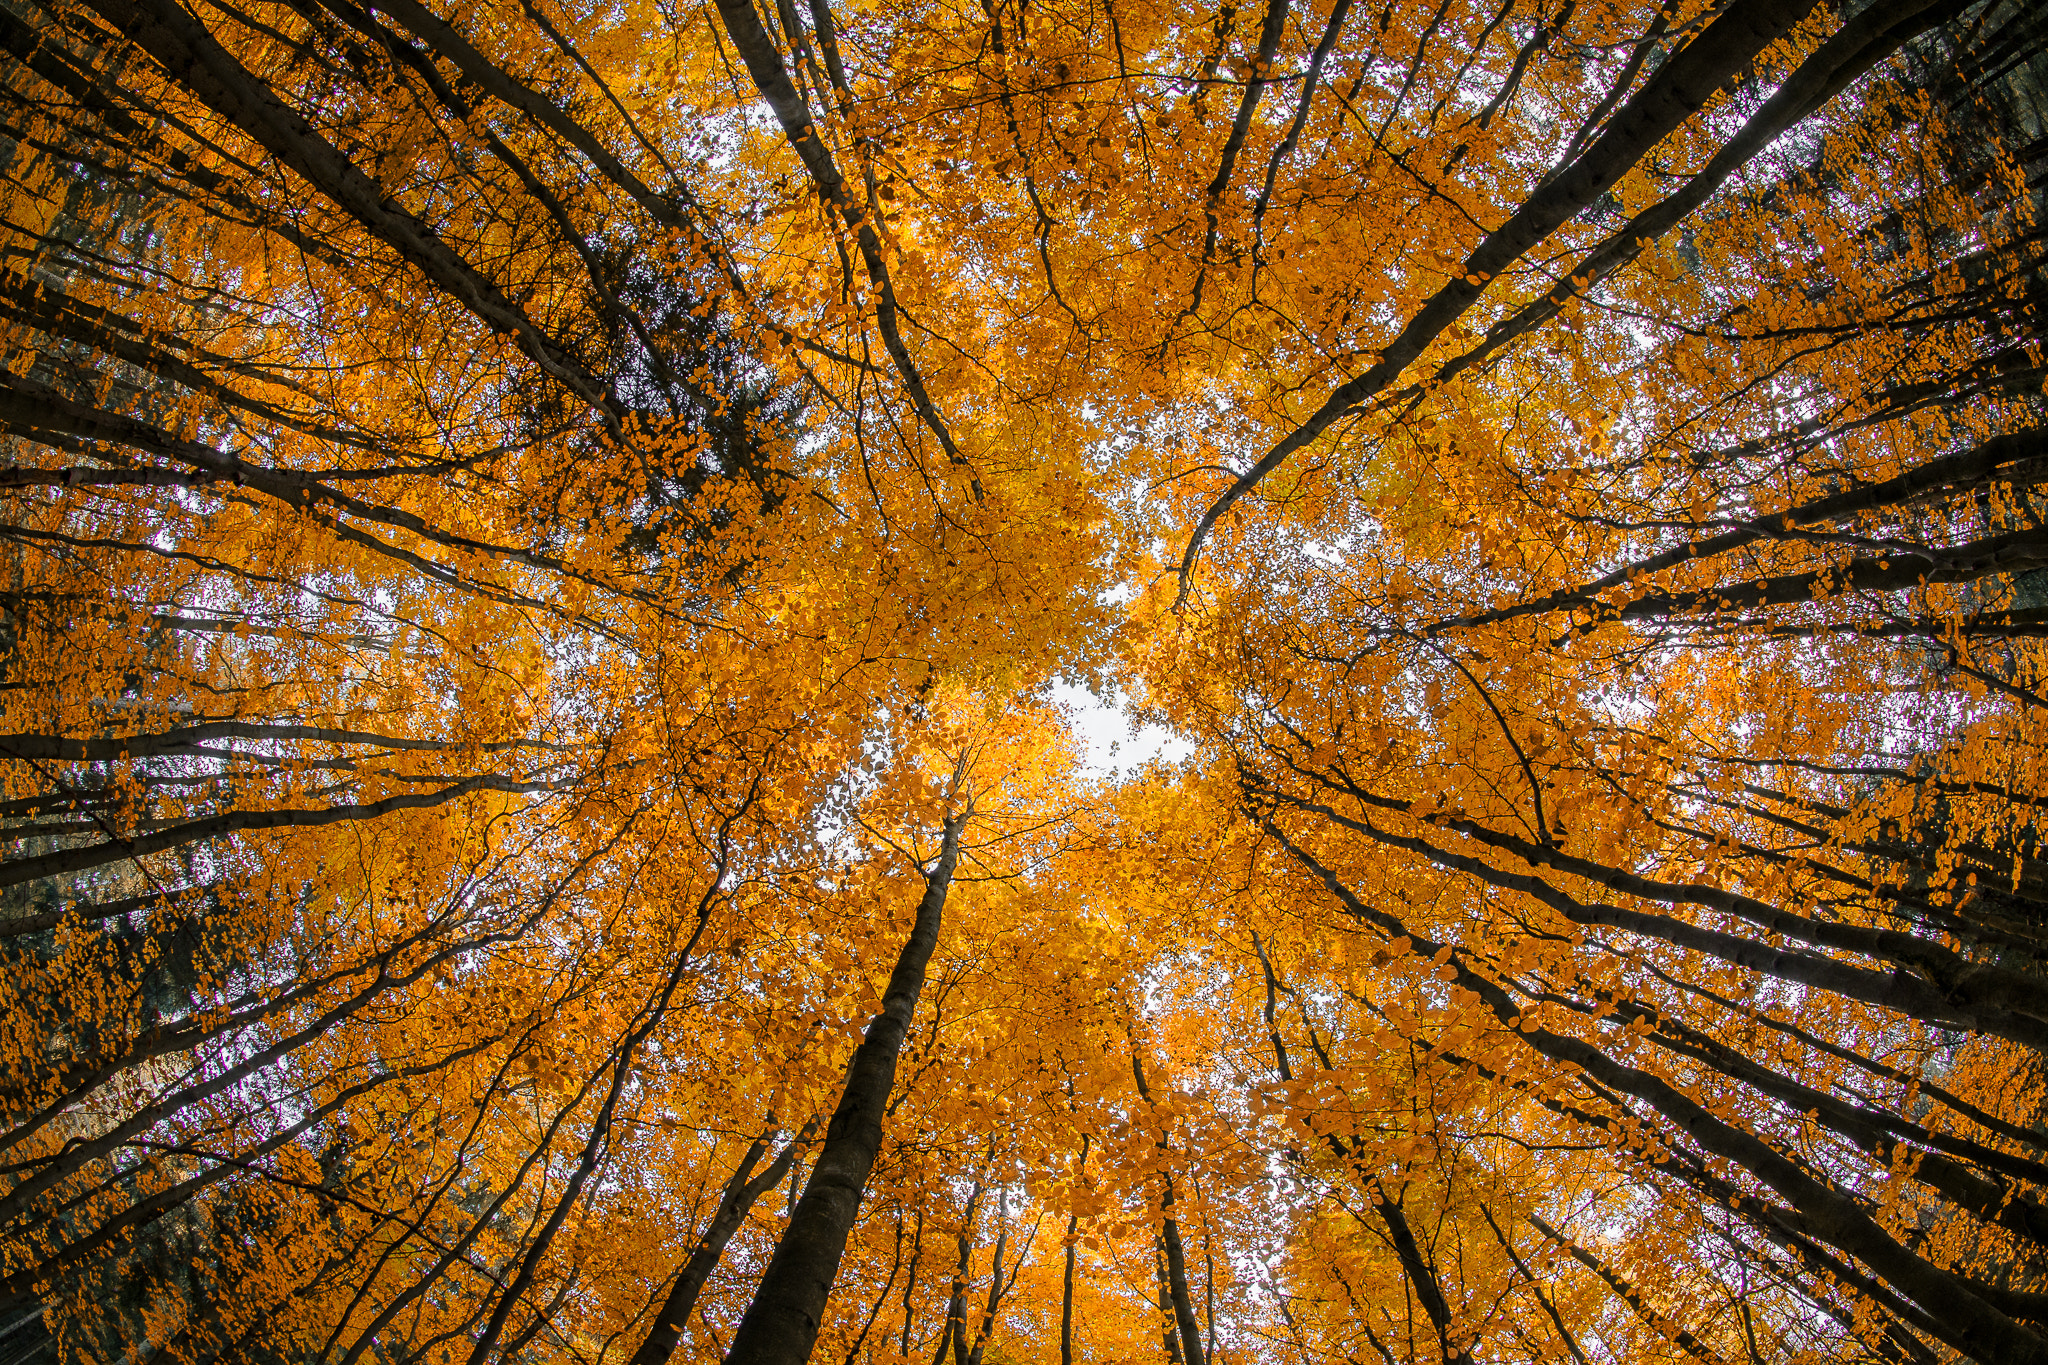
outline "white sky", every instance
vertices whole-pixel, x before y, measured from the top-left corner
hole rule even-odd
[[[1194,745],[1156,724],[1133,729],[1127,699],[1119,693],[1104,701],[1082,686],[1056,682],[1051,690],[1052,699],[1066,714],[1069,726],[1084,744],[1083,775],[1099,779],[1121,779],[1157,757],[1174,762],[1192,753]]]

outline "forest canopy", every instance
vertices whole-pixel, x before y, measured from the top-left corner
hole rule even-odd
[[[685,1365],[1688,1365],[2048,1363],[2048,16],[2026,0],[977,0],[0,0],[0,1365]],[[1064,698],[1173,742],[1147,761],[1103,762]]]

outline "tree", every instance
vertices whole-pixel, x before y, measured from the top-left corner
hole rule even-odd
[[[2043,442],[2041,18],[2011,1],[1616,5],[1601,0],[1124,6],[1114,0],[434,6],[414,0],[12,0],[5,9],[2,624],[0,1289],[63,1358],[680,1361],[1565,1360],[2048,1359],[2048,875],[2041,852]],[[1091,772],[1051,698],[1084,681],[1184,740],[1188,756],[1114,778]]]

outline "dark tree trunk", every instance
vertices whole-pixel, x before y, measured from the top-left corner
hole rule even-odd
[[[1160,1242],[1163,1258],[1163,1286],[1168,1295],[1181,1344],[1181,1354],[1189,1365],[1205,1365],[1206,1356],[1187,1281],[1184,1251],[1177,1224],[1175,1187],[1170,1172],[1162,1171],[1162,1190]],[[1141,1097],[1149,1107],[1153,1101],[1134,1037],[1132,1041],[1132,1064],[1134,1079]],[[1163,1128],[1157,1144],[1163,1154],[1168,1148]]]
[[[937,941],[943,909],[958,857],[964,813],[945,819],[941,853],[928,874],[913,927],[890,978],[882,1011],[872,1019],[849,1066],[847,1080],[811,1177],[725,1358],[726,1365],[802,1365],[810,1356],[841,1257],[881,1143],[882,1122],[899,1055]]]
[[[725,1187],[720,1202],[666,1298],[645,1340],[628,1365],[665,1365],[681,1342],[686,1323],[706,1280],[716,1266],[725,1247],[761,1194],[776,1186],[792,1167],[800,1146],[812,1130],[808,1124],[758,1176],[752,1173],[768,1146],[766,1135],[752,1143]]]
[[[1062,1291],[1060,1341],[1061,1349],[1061,1365],[1073,1365],[1072,1321],[1076,1268],[1076,1251],[1075,1240],[1079,1218],[1070,1215],[1065,1249]]]

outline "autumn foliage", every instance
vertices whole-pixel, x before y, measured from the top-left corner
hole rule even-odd
[[[2048,1361],[2048,18],[2023,0],[1389,0],[980,0],[478,0],[0,0],[0,1358],[205,1364],[1272,1365]],[[1109,762],[1072,723],[1084,687],[1167,747]]]

